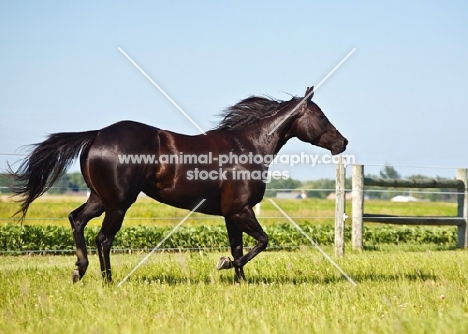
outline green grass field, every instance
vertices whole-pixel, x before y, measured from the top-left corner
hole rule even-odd
[[[214,265],[221,253],[191,253],[155,254],[122,285],[101,286],[97,257],[92,255],[89,271],[82,282],[72,286],[70,275],[74,256],[0,257],[0,304],[0,333],[11,333],[252,333],[468,333],[468,274],[468,254],[464,251],[411,251],[394,246],[385,251],[348,254],[345,259],[336,261],[358,284],[355,288],[314,249],[292,252],[264,252],[246,266],[247,282],[237,285],[232,282],[232,271],[215,271]],[[113,255],[115,280],[117,284],[143,258],[144,254],[131,255]]]
[[[228,254],[215,252],[156,253],[122,285],[101,286],[97,255],[90,255],[90,266],[83,282],[71,285],[71,273],[75,256],[0,256],[0,333],[220,333],[464,333],[468,332],[468,252],[461,250],[442,250],[438,245],[416,245],[384,246],[378,251],[351,252],[348,248],[344,259],[333,259],[359,284],[354,288],[314,247],[293,251],[272,251],[262,253],[245,267],[247,282],[234,284],[232,271],[216,271],[214,267],[219,256]],[[31,205],[26,224],[69,226],[67,214],[83,202],[86,198],[43,196]],[[163,205],[141,197],[129,211],[124,226],[168,226],[177,224],[188,212]],[[309,199],[303,200],[275,200],[298,224],[305,221],[321,224],[334,224],[334,201]],[[408,215],[456,215],[456,203],[394,203],[379,201],[366,201],[366,212]],[[115,284],[121,281],[146,254],[112,254]],[[261,205],[260,224],[265,225],[288,222],[267,200]],[[3,224],[16,222],[9,217],[19,206],[3,197],[0,201],[0,216]],[[223,225],[222,219],[196,214],[187,225]],[[99,226],[101,218],[91,221],[90,226]],[[333,254],[332,247],[324,247],[327,254]]]

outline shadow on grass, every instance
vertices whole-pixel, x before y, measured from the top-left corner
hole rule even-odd
[[[437,280],[437,276],[433,274],[427,274],[416,270],[416,271],[412,273],[392,274],[367,273],[351,276],[356,283],[363,282],[384,282],[400,281],[418,282],[416,281],[424,282],[428,280],[435,281]]]
[[[148,284],[186,285],[191,284],[219,284],[232,285],[236,284],[234,274],[228,275],[223,273],[219,275],[212,275],[184,276],[165,274],[148,275],[136,276],[129,279],[130,281]],[[240,282],[240,284],[265,285],[288,284],[296,285],[307,284],[335,284],[349,281],[344,276],[334,275],[325,275],[303,276],[292,275],[272,277],[271,276],[263,277],[259,275],[253,275]],[[437,276],[432,274],[427,274],[416,270],[412,273],[392,274],[370,273],[363,273],[350,276],[357,284],[367,282],[400,282],[404,281],[413,282],[424,282],[429,280],[433,281],[437,281]]]

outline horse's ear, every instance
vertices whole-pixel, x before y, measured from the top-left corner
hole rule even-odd
[[[311,102],[312,99],[314,94],[314,86],[310,87],[307,87],[305,95],[304,95],[305,97],[308,96],[306,100],[307,103]],[[307,95],[311,94],[310,95],[310,96]]]

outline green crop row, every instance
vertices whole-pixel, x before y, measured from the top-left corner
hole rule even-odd
[[[75,249],[71,229],[59,226],[7,225],[0,227],[0,253],[5,253],[31,251],[67,251]],[[363,238],[366,247],[374,247],[384,244],[391,244],[395,245],[404,244],[433,244],[441,246],[456,246],[457,240],[457,232],[455,227],[414,227],[381,225],[376,227],[365,227]],[[177,249],[198,248],[209,248],[220,249],[228,246],[227,232],[224,226],[211,226],[181,227],[160,247]],[[152,249],[170,232],[171,227],[152,227],[136,226],[136,227],[123,227],[117,235],[113,245],[113,250]],[[269,237],[269,248],[288,248],[306,245],[310,246],[310,242],[297,230],[293,226],[285,224],[267,226],[265,230]],[[312,239],[320,245],[330,245],[334,243],[334,231],[333,226],[306,223],[300,226]],[[87,244],[91,249],[95,248],[95,238],[99,230],[99,227],[88,227],[85,231],[85,237]],[[251,237],[245,236],[244,246],[251,246],[256,243]],[[345,228],[345,239],[349,241],[351,237],[351,228]]]

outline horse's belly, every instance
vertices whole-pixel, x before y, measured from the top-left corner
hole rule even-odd
[[[159,202],[172,206],[188,210],[192,210],[197,206],[196,212],[214,215],[222,215],[221,208],[219,190],[206,188],[208,187],[196,189],[181,186],[168,189],[159,189],[155,187],[147,187],[142,191],[146,194]],[[200,205],[199,205],[202,201],[204,202]]]

